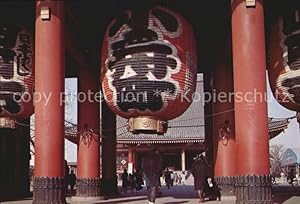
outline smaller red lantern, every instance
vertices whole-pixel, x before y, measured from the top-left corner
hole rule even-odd
[[[270,85],[274,96],[279,103],[288,109],[296,111],[300,111],[300,32],[299,15],[300,9],[295,6],[295,7],[286,11],[276,20],[271,31],[269,51],[269,66],[268,68]]]
[[[32,98],[34,81],[33,58],[33,42],[32,35],[24,27],[15,25],[2,23],[0,26],[0,128],[15,128],[15,119],[24,119],[29,117],[33,112],[33,102]]]

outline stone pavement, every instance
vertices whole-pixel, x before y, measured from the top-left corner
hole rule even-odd
[[[166,185],[161,188],[162,195],[156,200],[155,204],[197,204],[199,203],[192,185],[177,185],[167,189]],[[88,204],[126,204],[128,203],[133,204],[148,204],[146,190],[144,189],[137,192],[130,192],[130,191],[125,194],[121,193],[118,197],[105,200],[92,201],[88,202],[76,202],[72,201],[71,197],[67,197],[67,202],[73,204],[77,204],[81,203]],[[204,203],[211,204],[234,204],[235,202],[232,197],[231,199],[226,198],[224,201],[208,201]],[[27,200],[15,201],[5,202],[1,202],[1,204],[29,204],[33,200],[29,199]]]
[[[176,185],[167,190],[167,186],[162,186],[161,190],[162,194],[156,201],[156,204],[199,204],[196,194],[193,188],[193,180],[187,180],[186,185]],[[273,198],[274,204],[300,204],[300,186],[295,186],[293,187],[285,185],[277,185],[273,187]],[[122,193],[117,197],[105,200],[101,200],[86,202],[80,202],[86,204],[128,204],[126,203],[135,204],[148,204],[147,200],[146,191],[144,188],[143,190],[136,192],[127,192],[126,194]],[[211,204],[235,204],[235,197],[223,197],[221,201],[207,201],[204,203]],[[32,204],[32,198],[28,198],[30,199],[25,200],[5,202],[0,202],[2,204]],[[73,204],[78,204],[79,202],[72,201],[71,197],[67,197],[67,202]]]

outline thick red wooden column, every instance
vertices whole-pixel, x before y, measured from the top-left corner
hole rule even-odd
[[[78,145],[77,174],[76,194],[76,198],[81,197],[85,199],[98,199],[100,195],[100,140],[99,136],[100,126],[100,106],[99,99],[95,98],[95,96],[99,95],[99,79],[98,75],[91,70],[83,67],[79,70],[78,89],[78,96],[86,96],[84,97],[79,97],[78,106],[78,129],[80,136]]]
[[[103,195],[108,196],[115,195],[117,192],[117,186],[116,163],[116,145],[117,147],[116,138],[116,116],[110,109],[107,105],[105,101],[103,101],[101,107],[101,112],[102,118],[101,116],[102,134],[102,186],[101,191]]]
[[[237,147],[237,174],[240,176],[236,178],[237,192],[237,203],[253,203],[271,203],[271,191],[269,173],[269,143],[267,113],[267,105],[265,100],[266,88],[266,68],[264,20],[264,12],[262,0],[257,0],[255,7],[246,7],[245,1],[239,0],[232,0],[232,36],[233,56],[234,78],[234,88],[236,96],[235,101],[235,124]]]
[[[35,39],[35,93],[37,97],[35,100],[35,172],[33,192],[33,203],[65,203],[64,194],[64,104],[62,100],[64,89],[64,59],[65,55],[64,38],[64,1],[56,1],[37,1],[36,6]],[[41,13],[48,11],[50,12],[48,16],[46,15],[41,18]]]
[[[137,160],[136,156],[137,158],[136,146],[133,146],[133,171],[137,172],[135,171],[139,170],[137,168],[136,162]]]
[[[233,79],[232,66],[225,62],[221,62],[217,66],[214,73],[213,82],[213,86],[216,93],[219,97],[217,99],[213,104],[213,119],[214,133],[216,149],[216,153],[214,173],[217,181],[221,186],[222,190],[222,195],[228,195],[233,194],[234,190],[234,176],[236,176],[236,149],[234,125],[234,98],[229,95],[233,93]],[[220,97],[223,95],[224,97]]]

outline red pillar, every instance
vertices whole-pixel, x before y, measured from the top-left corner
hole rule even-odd
[[[108,196],[115,195],[117,192],[117,186],[116,163],[116,144],[117,146],[116,139],[116,116],[110,109],[107,105],[105,101],[103,101],[101,107],[101,115],[102,115],[101,119],[102,131],[102,188],[101,190],[103,195]]]
[[[35,100],[35,170],[33,203],[65,203],[64,194],[64,184],[63,180],[64,176],[64,104],[61,99],[64,88],[64,59],[65,55],[64,38],[64,1],[37,1],[36,5],[35,44],[35,92],[37,97]],[[41,8],[47,8],[50,12],[50,18],[43,20],[41,19]]]
[[[78,146],[77,178],[76,191],[76,197],[84,197],[84,199],[95,199],[99,198],[100,194],[100,140],[99,136],[100,126],[100,108],[99,97],[98,99],[94,96],[99,96],[99,92],[98,88],[99,80],[98,75],[91,70],[83,67],[79,70],[78,89],[78,96],[86,96],[84,97],[80,97],[78,103],[78,129],[80,136]]]
[[[213,82],[213,86],[215,90],[217,95],[220,96],[224,93],[226,97],[223,98],[221,97],[213,103],[213,118],[214,134],[216,149],[216,153],[214,173],[218,183],[221,185],[223,195],[229,195],[233,193],[234,177],[236,174],[236,149],[234,125],[234,104],[233,97],[229,98],[231,93],[233,93],[233,79],[232,66],[225,62],[220,62],[222,63],[218,64],[214,73]],[[228,120],[229,132],[225,132],[224,126]]]
[[[129,145],[128,148],[128,173],[131,173],[132,174],[135,167],[134,164],[135,163],[134,160],[135,160],[134,155],[134,147],[131,145]]]
[[[255,7],[245,7],[245,1],[239,0],[232,0],[232,36],[233,56],[234,78],[234,88],[236,96],[235,101],[235,120],[237,148],[237,174],[241,176],[237,178],[238,187],[237,190],[237,203],[243,203],[247,200],[252,200],[256,203],[271,203],[269,172],[269,143],[267,113],[267,105],[265,100],[266,88],[266,69],[264,19],[264,13],[262,0],[258,0]]]
[[[133,170],[136,171],[137,171],[136,167],[137,169],[136,162],[136,158],[137,160],[136,155],[136,149],[134,145],[133,150]]]

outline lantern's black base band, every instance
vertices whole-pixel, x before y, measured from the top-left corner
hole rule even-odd
[[[66,204],[65,197],[65,185],[64,178],[62,177],[34,177],[33,184],[33,204]]]
[[[236,199],[236,203],[239,204],[272,204],[272,195],[271,190],[272,188],[271,179],[270,175],[251,175],[246,176],[236,176],[235,181]]]
[[[235,195],[235,177],[233,176],[221,176],[219,177],[215,177],[215,181],[220,189],[221,189],[221,195],[224,196],[231,196]]]
[[[76,182],[76,197],[99,197],[100,195],[100,178],[78,178]]]

